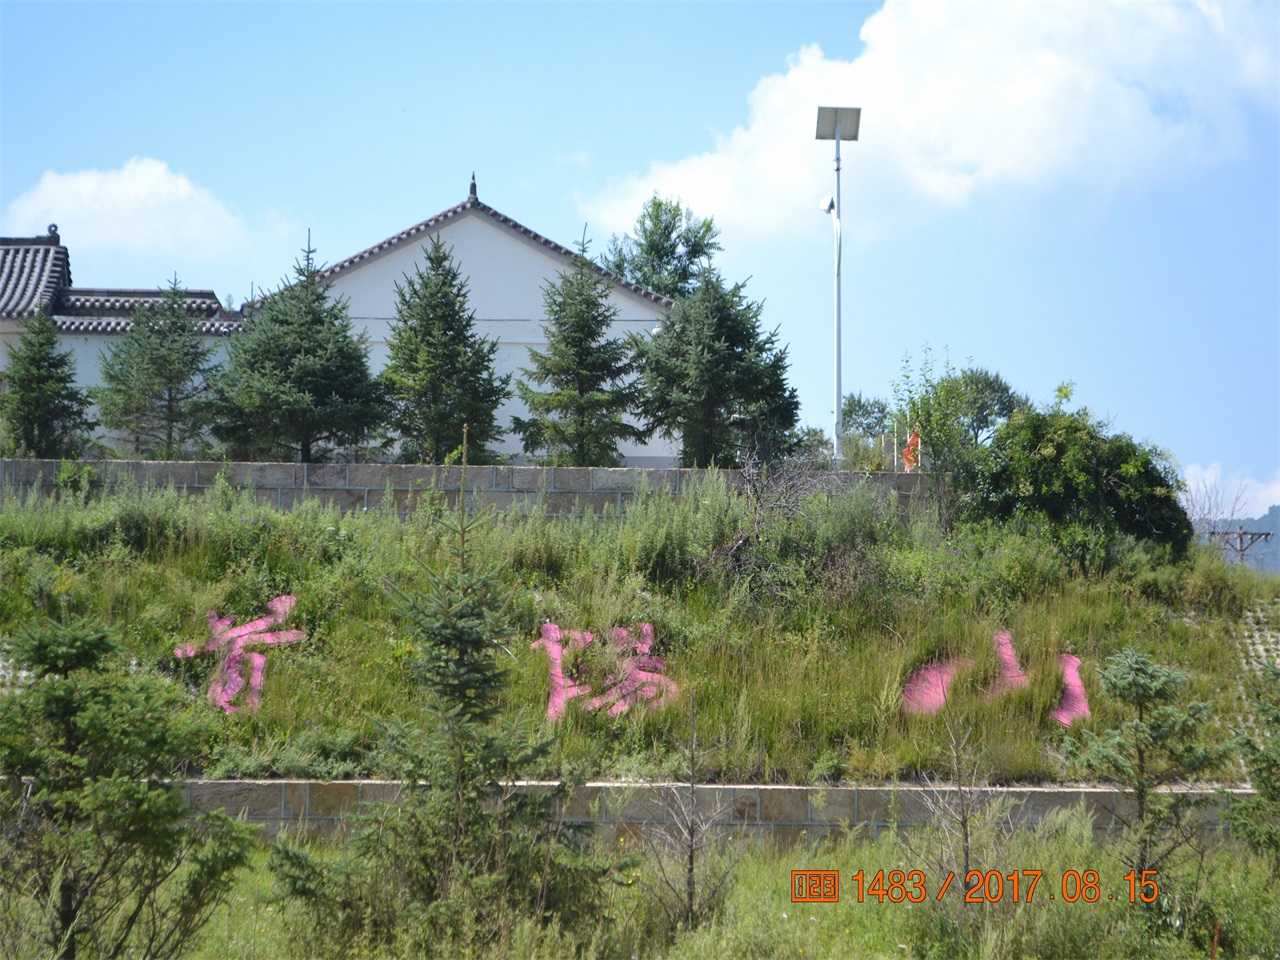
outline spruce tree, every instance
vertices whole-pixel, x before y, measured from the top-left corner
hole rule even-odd
[[[555,917],[564,928],[597,922],[601,880],[610,872],[584,856],[577,838],[551,816],[565,789],[538,793],[516,790],[516,780],[529,774],[548,754],[551,741],[532,741],[519,723],[502,723],[497,716],[508,670],[500,663],[515,632],[499,567],[476,559],[474,544],[493,515],[468,516],[460,499],[457,519],[444,518],[454,548],[443,569],[427,569],[424,590],[400,595],[400,612],[415,655],[412,671],[424,694],[432,729],[399,719],[383,724],[385,760],[404,781],[401,802],[368,809],[344,861],[324,864],[286,843],[276,845],[271,866],[287,891],[311,911],[326,948],[411,943],[414,956],[460,956],[501,943],[517,917]]]
[[[426,270],[420,266],[396,288],[397,302],[389,345],[389,362],[381,377],[391,405],[390,424],[401,437],[403,458],[416,462],[441,463],[461,447],[464,424],[469,428],[472,461],[484,462],[492,457],[485,447],[503,435],[496,418],[497,409],[509,395],[510,375],[498,376],[494,369],[498,343],[484,339],[474,331],[474,313],[468,309],[468,286],[450,252],[436,235],[426,251]]]
[[[1107,667],[1099,673],[1104,690],[1123,704],[1128,715],[1123,725],[1096,735],[1086,729],[1079,741],[1067,736],[1064,743],[1067,758],[1103,780],[1119,784],[1131,792],[1135,804],[1131,817],[1117,813],[1117,819],[1124,823],[1133,846],[1125,861],[1137,872],[1160,869],[1174,852],[1194,841],[1199,828],[1193,813],[1206,802],[1165,788],[1185,784],[1210,772],[1223,756],[1223,745],[1214,743],[1209,728],[1210,706],[1202,702],[1178,703],[1187,679],[1185,672],[1162,666],[1130,646],[1108,658]]]
[[[569,270],[544,289],[546,351],[530,350],[533,368],[520,368],[526,379],[517,382],[518,394],[531,413],[529,419],[515,418],[515,426],[527,453],[546,451],[546,463],[564,466],[615,466],[620,462],[619,441],[644,439],[645,433],[625,418],[637,400],[638,387],[631,379],[636,364],[626,340],[606,337],[618,311],[609,302],[609,283],[586,257],[585,243]]]
[[[87,393],[75,386],[75,361],[70,351],[57,352],[58,338],[51,319],[40,311],[36,316],[23,322],[17,348],[7,346],[8,364],[4,371],[4,390],[0,394],[0,413],[6,450],[20,456],[47,459],[77,457],[87,443],[87,434],[96,424],[87,414],[90,403]]]
[[[760,328],[761,305],[746,299],[741,283],[728,288],[718,274],[708,273],[692,294],[678,302],[653,338],[633,338],[643,371],[644,392],[639,408],[648,429],[681,441],[681,463],[688,467],[737,467],[746,457],[768,462],[785,455],[800,410],[797,392],[786,383],[787,351],[777,346],[777,333],[763,334]]]
[[[354,334],[345,301],[332,299],[309,246],[295,266],[294,280],[268,296],[245,319],[243,332],[231,341],[229,364],[217,387],[217,419],[212,431],[239,458],[260,456],[312,462],[326,449],[360,442],[382,422],[383,409],[377,384],[369,373],[367,336]]]
[[[132,329],[111,346],[100,364],[103,386],[93,391],[103,424],[131,439],[134,453],[151,452],[166,458],[179,457],[187,444],[199,438],[208,422],[210,407],[210,387],[217,370],[212,347],[203,344],[198,323],[185,309],[186,296],[175,276],[158,307],[134,312]]]

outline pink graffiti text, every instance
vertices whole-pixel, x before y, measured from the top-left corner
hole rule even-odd
[[[654,639],[652,624],[645,623],[633,628],[614,627],[610,633],[610,643],[617,658],[617,671],[605,677],[605,692],[594,696],[590,684],[572,679],[565,674],[564,652],[584,650],[597,641],[594,635],[585,631],[569,631],[567,645],[564,631],[556,624],[548,622],[543,625],[540,638],[531,644],[531,648],[546,650],[550,667],[550,693],[547,711],[548,719],[560,720],[570,700],[577,697],[588,698],[583,706],[591,712],[607,705],[609,716],[619,716],[644,699],[657,707],[666,706],[678,696],[678,686],[663,673],[665,661],[650,653]]]
[[[248,690],[244,703],[252,709],[259,708],[265,672],[266,658],[264,653],[245,648],[262,644],[266,646],[295,643],[305,637],[305,632],[299,629],[272,631],[267,629],[283,623],[298,599],[291,595],[281,595],[267,603],[268,615],[233,628],[234,614],[219,618],[214,610],[209,611],[208,616],[212,638],[201,650],[190,644],[175,647],[174,654],[176,658],[193,658],[205,653],[221,652],[222,660],[209,687],[209,699],[229,714],[237,711],[233,701],[246,684],[243,674],[243,663],[247,660],[249,664]]]

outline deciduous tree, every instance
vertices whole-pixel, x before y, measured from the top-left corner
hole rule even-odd
[[[485,448],[504,433],[495,420],[498,407],[509,395],[510,375],[499,376],[493,368],[498,345],[474,332],[474,313],[468,308],[468,286],[450,252],[436,235],[425,252],[427,262],[397,286],[396,316],[392,323],[388,365],[381,376],[392,408],[390,423],[401,438],[404,459],[438,464],[461,447],[464,424],[469,426],[470,459],[480,463],[491,457]]]
[[[1109,547],[1118,533],[1168,546],[1178,555],[1185,551],[1193,536],[1192,524],[1178,498],[1183,483],[1168,455],[1123,433],[1112,434],[1085,409],[1069,412],[1062,407],[1070,395],[1069,387],[1061,389],[1058,403],[1046,410],[1020,409],[997,430],[990,445],[978,449],[971,464],[957,479],[963,493],[962,515],[975,519],[1019,519],[1043,523],[1067,556],[1081,568],[1105,564]]]

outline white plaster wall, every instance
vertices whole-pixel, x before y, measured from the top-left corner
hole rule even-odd
[[[442,226],[438,232],[468,283],[469,304],[476,317],[476,333],[499,344],[494,365],[500,374],[512,374],[512,389],[522,367],[529,366],[529,348],[545,349],[543,289],[570,266],[566,258],[479,211],[470,209]],[[425,261],[424,251],[434,234],[424,234],[344,271],[332,280],[331,294],[346,298],[355,330],[365,330],[371,342],[371,369],[382,370],[387,361],[390,325],[395,312],[395,286]],[[663,310],[655,304],[623,288],[614,287],[609,298],[619,315],[609,335],[621,338],[632,332],[647,332],[662,321]],[[619,447],[629,466],[669,466],[678,462],[678,446],[657,438],[648,444],[623,444]],[[515,395],[499,408],[498,423],[508,427],[513,417],[527,417],[527,407]],[[518,457],[523,453],[518,437],[509,434],[497,446],[498,452]]]

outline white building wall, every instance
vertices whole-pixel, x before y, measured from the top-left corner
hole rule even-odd
[[[530,366],[529,349],[545,349],[543,289],[571,265],[563,255],[478,210],[466,210],[444,223],[438,232],[468,281],[470,307],[475,312],[477,333],[500,344],[494,361],[500,374],[511,373],[513,390],[521,367]],[[395,286],[425,260],[423,249],[430,244],[431,235],[424,234],[339,272],[332,280],[331,295],[346,298],[354,329],[368,334],[370,350],[370,370],[376,374],[386,366],[391,322],[395,312]],[[664,311],[659,305],[627,289],[614,286],[609,299],[619,312],[610,334],[613,338],[650,331],[662,321]],[[110,334],[63,334],[60,339],[64,349],[70,349],[76,361],[77,380],[82,387],[101,386],[101,356],[117,336]],[[678,445],[656,438],[648,444],[623,443],[619,446],[628,466],[664,466],[678,464]],[[514,396],[499,409],[498,424],[509,428],[513,416],[528,416],[527,408]],[[523,460],[520,438],[510,433],[496,445],[497,452]],[[0,324],[0,344],[17,345],[17,324]],[[229,338],[210,338],[220,362],[226,361]],[[8,364],[8,352],[0,348],[0,372]]]
[[[438,232],[468,283],[469,306],[475,313],[477,334],[500,344],[494,362],[499,374],[511,373],[513,390],[521,366],[529,366],[529,348],[545,349],[543,289],[571,266],[561,254],[476,210],[467,210],[443,225]],[[331,295],[345,297],[355,330],[365,330],[370,340],[372,369],[381,370],[387,362],[390,331],[396,303],[395,288],[423,262],[434,232],[404,243],[338,273],[332,280]],[[609,335],[616,337],[648,332],[660,323],[665,312],[657,304],[624,288],[614,287],[609,298],[619,315]],[[669,466],[678,463],[678,446],[657,437],[648,444],[623,443],[619,446],[628,466]],[[509,426],[513,416],[527,417],[527,407],[514,395],[499,409],[498,423]],[[498,452],[523,460],[520,439],[510,433],[495,446]]]

